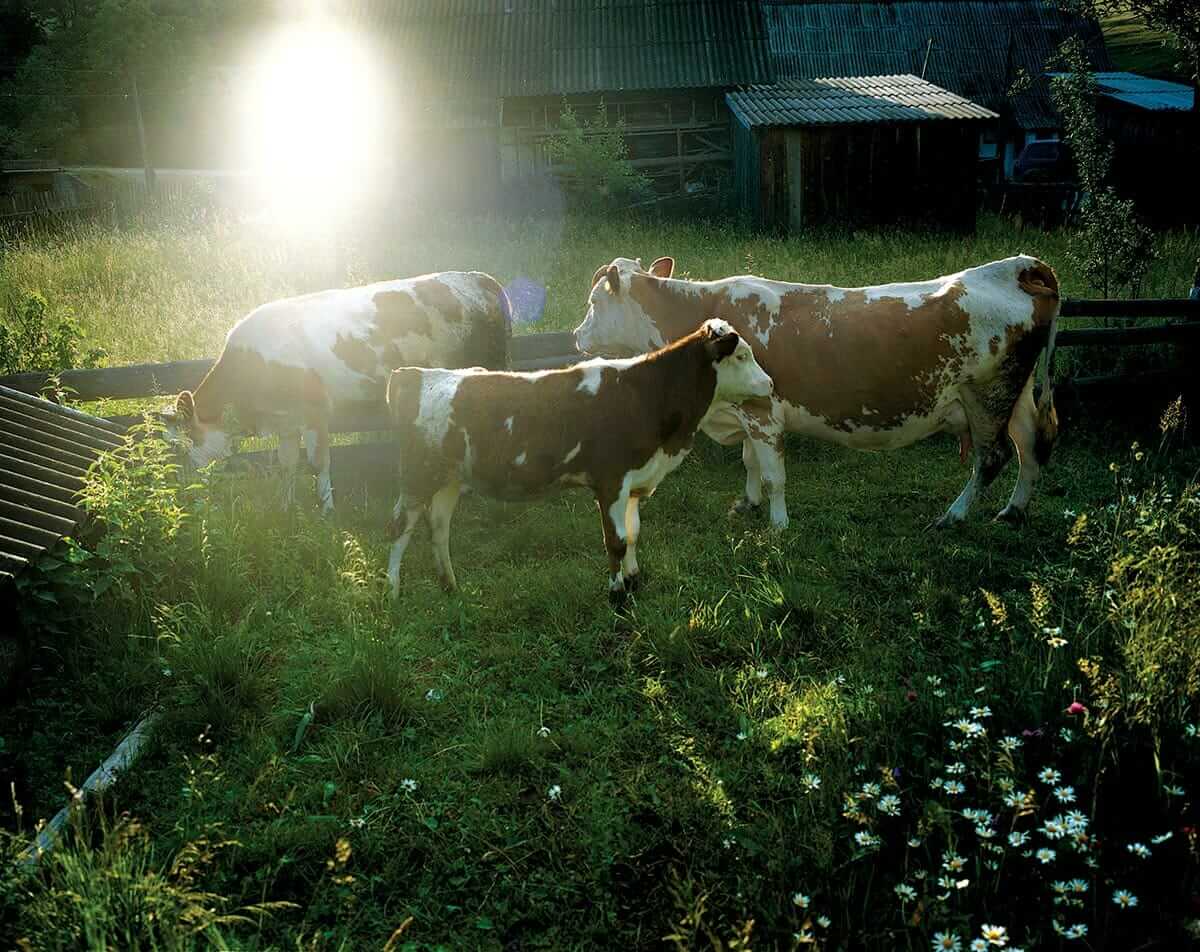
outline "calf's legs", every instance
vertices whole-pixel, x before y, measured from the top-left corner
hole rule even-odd
[[[398,599],[399,591],[401,562],[417,524],[426,509],[424,505],[406,507],[405,497],[401,496],[393,508],[392,529],[393,542],[389,558],[388,573],[392,600]]]
[[[456,580],[450,557],[449,546],[449,537],[450,523],[461,492],[461,485],[455,482],[440,489],[434,494],[430,506],[430,518],[435,562],[442,586],[446,591],[454,591],[457,587]]]
[[[294,432],[288,432],[280,434],[277,452],[277,460],[282,472],[282,492],[281,499],[282,507],[285,511],[291,508],[295,500],[296,472],[299,461],[300,443],[298,434]]]
[[[635,591],[639,585],[640,577],[636,554],[636,547],[640,529],[640,497],[632,495],[628,499],[625,515],[626,552],[622,562],[622,571],[625,591]]]
[[[621,603],[625,594],[625,577],[623,567],[628,553],[627,536],[627,519],[631,502],[628,488],[623,486],[618,489],[598,489],[595,495],[600,512],[603,534],[609,562],[609,599],[615,603]]]

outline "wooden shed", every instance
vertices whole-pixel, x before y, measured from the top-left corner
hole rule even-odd
[[[869,224],[906,222],[963,230],[975,228],[976,153],[981,129],[999,119],[997,113],[908,73],[904,75],[791,80],[772,85],[747,87],[726,95],[733,118],[734,177],[739,206],[760,228],[797,231],[822,223]]]

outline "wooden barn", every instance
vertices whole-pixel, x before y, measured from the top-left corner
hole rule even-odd
[[[1044,71],[1052,65],[1060,44],[1070,36],[1082,41],[1095,70],[1112,69],[1100,26],[1095,20],[1064,12],[1045,0],[878,0],[874,2],[829,2],[825,0],[761,0],[773,76],[779,81],[837,76],[914,74],[998,113],[1001,121],[982,130],[978,153],[983,177],[1011,179],[1014,160],[1028,141],[1058,137],[1060,120],[1052,104]]]
[[[906,222],[963,230],[974,229],[976,202],[975,157],[981,131],[999,119],[995,112],[910,74],[904,75],[793,80],[765,86],[751,86],[726,95],[734,120],[735,162],[734,175],[738,206],[761,228],[796,232],[824,223],[860,224]]]
[[[770,81],[770,71],[758,0],[522,0],[351,0],[352,19],[379,43],[381,52],[394,67],[402,97],[406,135],[402,150],[413,188],[470,200],[548,171],[547,140],[555,133],[563,106],[568,103],[582,119],[591,119],[602,100],[610,122],[622,122],[632,164],[664,190],[697,190],[711,185],[717,168],[728,170],[731,154],[724,93],[737,85]]]

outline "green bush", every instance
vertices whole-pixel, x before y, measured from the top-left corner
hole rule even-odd
[[[570,104],[564,104],[560,117],[558,131],[547,141],[547,151],[552,161],[570,166],[572,179],[570,193],[574,202],[583,209],[593,211],[605,208],[621,208],[645,199],[651,194],[650,181],[635,170],[628,160],[628,148],[624,138],[623,122],[609,124],[606,108],[602,101],[593,120],[580,120]]]
[[[0,324],[0,374],[4,375],[30,371],[57,372],[68,369],[97,367],[107,353],[97,346],[85,349],[86,335],[69,310],[63,312],[56,321],[50,319],[48,301],[38,292],[11,292],[5,306],[4,319]]]

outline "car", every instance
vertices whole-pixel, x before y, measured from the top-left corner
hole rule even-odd
[[[1067,145],[1059,140],[1036,140],[1027,144],[1017,157],[1014,169],[1015,179],[1019,182],[1062,182],[1074,180],[1074,173],[1072,159]]]

